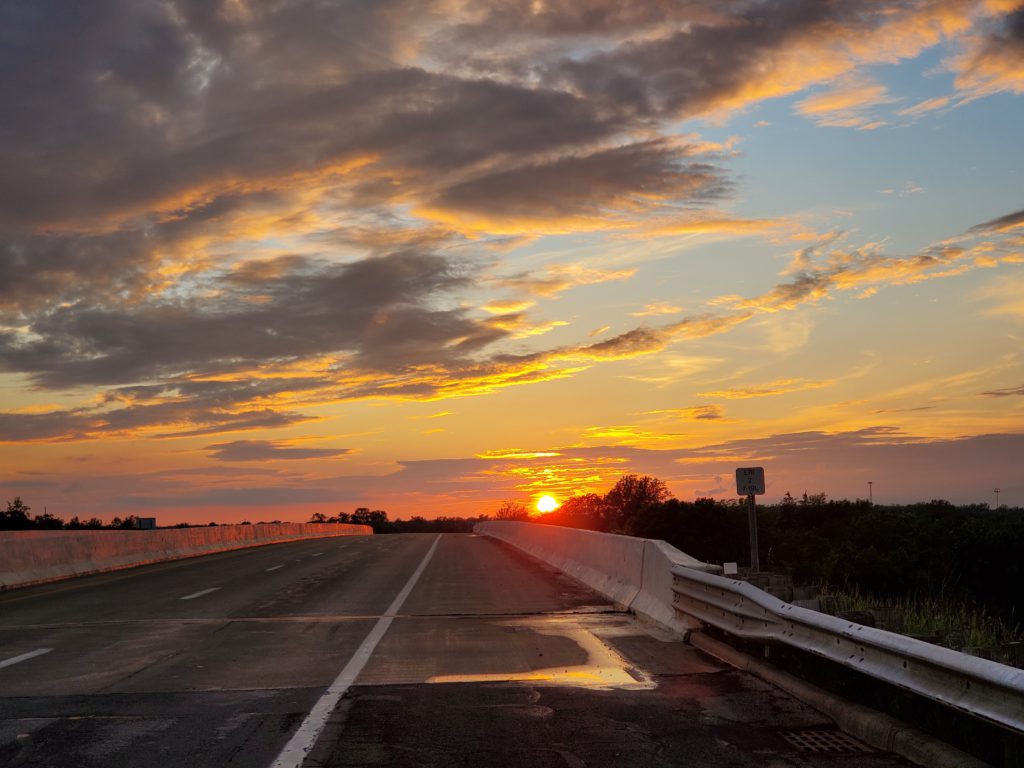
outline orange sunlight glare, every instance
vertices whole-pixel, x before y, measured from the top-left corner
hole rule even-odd
[[[548,513],[553,511],[561,505],[550,495],[545,495],[537,500],[536,506],[537,510],[542,513]]]

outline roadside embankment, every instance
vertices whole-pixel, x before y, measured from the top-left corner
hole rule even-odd
[[[647,620],[677,632],[685,632],[693,628],[673,611],[672,568],[677,565],[713,573],[721,573],[721,567],[700,561],[662,541],[549,525],[510,521],[486,521],[476,524],[474,531],[503,541],[557,568]]]
[[[50,531],[13,531],[0,533],[0,589],[32,585],[92,573],[108,571],[224,551],[302,539],[352,535],[372,535],[372,529],[365,525],[274,523],[250,525],[230,525],[138,531],[128,530]]]

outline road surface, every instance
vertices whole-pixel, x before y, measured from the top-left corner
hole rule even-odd
[[[689,647],[645,628],[597,594],[501,543],[477,535],[407,535],[308,540],[231,552],[88,577],[0,594],[0,766],[51,766],[55,768],[343,766],[515,766],[573,768],[592,766],[727,766],[769,768],[875,768],[910,765],[895,756],[873,752],[820,753],[796,745],[802,732],[823,732],[826,745],[834,728],[827,719],[788,696]]]

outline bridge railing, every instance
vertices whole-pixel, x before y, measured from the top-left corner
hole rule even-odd
[[[750,584],[685,567],[672,567],[673,608],[682,618],[697,621],[744,640],[779,643],[823,658],[971,715],[1017,731],[1024,731],[1024,671],[890,632],[861,625],[785,603]]]

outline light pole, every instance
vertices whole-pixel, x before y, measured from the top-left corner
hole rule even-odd
[[[869,502],[872,506],[873,504],[873,483],[872,481],[868,481],[869,491]]]
[[[999,506],[999,496],[1001,489],[997,487],[997,488],[994,489],[995,497],[995,509],[998,510]]]

